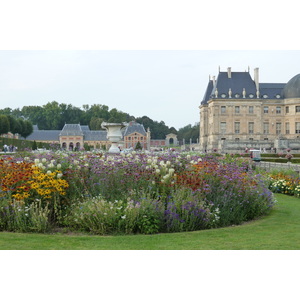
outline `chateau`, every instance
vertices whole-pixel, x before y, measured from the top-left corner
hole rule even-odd
[[[27,139],[38,142],[44,142],[53,144],[57,144],[63,149],[72,150],[84,148],[85,144],[95,149],[103,148],[108,149],[111,144],[107,138],[107,134],[106,130],[90,130],[88,125],[72,124],[65,124],[62,130],[39,130],[35,124],[33,132]],[[127,148],[135,148],[138,142],[139,142],[143,149],[150,150],[151,147],[160,147],[169,146],[171,142],[177,143],[176,135],[170,134],[166,136],[166,139],[162,140],[155,140],[151,139],[151,133],[149,129],[146,131],[143,125],[131,120],[122,131],[123,138],[119,145],[124,149]]]
[[[254,78],[252,79],[249,72],[233,72],[229,67],[226,72],[219,72],[218,76],[210,78],[205,94],[200,106],[200,151],[211,151],[214,149],[224,153],[233,153],[243,151],[247,148],[256,148],[256,149],[280,151],[290,148],[296,151],[300,151],[300,73],[286,83],[261,83],[259,80],[259,68],[254,69]]]

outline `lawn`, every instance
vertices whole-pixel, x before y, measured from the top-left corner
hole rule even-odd
[[[276,194],[277,204],[273,210],[269,215],[257,220],[239,226],[191,232],[166,234],[144,235],[104,236],[99,236],[83,234],[65,234],[61,233],[53,234],[32,234],[0,232],[0,249],[5,250],[243,250],[293,250],[300,249],[300,199],[290,196],[280,194]]]

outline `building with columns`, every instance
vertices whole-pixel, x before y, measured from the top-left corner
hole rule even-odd
[[[266,150],[275,149],[279,151],[289,148],[296,151],[300,151],[300,73],[286,83],[261,83],[259,80],[259,68],[254,69],[254,75],[252,79],[249,70],[244,72],[233,72],[229,67],[226,72],[219,71],[218,77],[210,77],[206,92],[200,106],[200,136],[199,140],[200,150],[205,151],[211,151],[215,148],[222,152],[233,153],[243,151],[247,148],[265,149]]]

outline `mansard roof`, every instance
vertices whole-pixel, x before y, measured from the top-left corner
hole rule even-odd
[[[203,99],[201,105],[207,104],[210,99],[216,98],[215,92],[217,91],[217,98],[230,99],[232,100],[237,99],[243,99],[243,90],[246,93],[245,98],[250,99],[257,99],[256,88],[256,82],[251,77],[249,72],[231,72],[231,70],[226,72],[219,72],[217,79],[210,79]],[[258,83],[259,91],[259,99],[265,99],[269,98],[274,99],[278,99],[282,98],[282,93],[285,83]],[[229,91],[229,90],[231,90],[231,96]]]
[[[81,128],[80,124],[65,124],[60,134],[58,135],[63,136],[83,136],[83,132]]]
[[[124,134],[124,136],[127,136],[136,132],[137,133],[141,134],[145,136],[146,136],[146,132],[144,127],[143,125],[138,123],[134,121],[131,121],[125,129]]]

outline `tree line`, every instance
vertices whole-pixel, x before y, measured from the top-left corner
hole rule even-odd
[[[0,135],[9,133],[10,132],[14,134],[18,134],[25,138],[30,135],[33,131],[33,127],[31,122],[22,118],[17,119],[10,115],[8,115],[0,114]]]
[[[81,109],[70,104],[59,103],[55,101],[53,101],[41,106],[25,106],[20,109],[5,108],[0,110],[0,115],[4,115],[31,124],[37,125],[40,130],[61,130],[65,124],[76,124],[89,125],[91,130],[103,130],[100,125],[103,121],[111,123],[124,122],[129,122],[134,120],[139,123],[144,125],[145,130],[150,129],[152,139],[165,139],[166,135],[170,133],[178,134],[178,139],[182,140],[183,137],[187,141],[189,141],[191,137],[194,143],[199,136],[199,127],[197,136],[197,128],[189,125],[177,131],[174,127],[168,127],[163,121],[157,122],[146,116],[139,117],[135,117],[119,110],[115,108],[111,109],[107,106],[101,104],[83,105]]]

